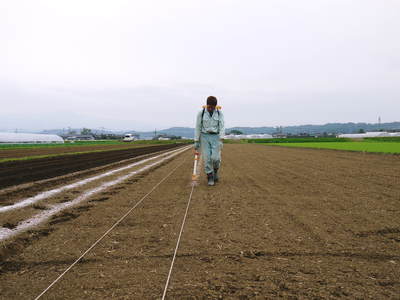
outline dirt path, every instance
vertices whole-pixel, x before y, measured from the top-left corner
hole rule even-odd
[[[317,150],[280,148],[257,145],[224,145],[222,179],[216,187],[206,187],[204,176],[195,191],[167,295],[168,299],[399,299],[400,289],[400,188],[399,157],[391,156]],[[161,186],[79,264],[47,293],[42,299],[160,299],[164,286],[190,189],[191,153],[186,153],[153,171],[127,182],[56,218],[49,224],[19,238],[3,257],[0,266],[0,299],[32,299],[46,287],[83,251],[88,247],[125,211],[175,167],[183,163]]]

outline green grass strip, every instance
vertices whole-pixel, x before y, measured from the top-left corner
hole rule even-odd
[[[71,143],[72,142],[68,142],[61,144],[54,143],[48,144],[0,144],[0,150],[26,149],[50,148],[64,147],[85,146],[113,145],[154,145],[163,144],[186,143],[192,142],[194,141],[180,139],[182,140],[167,140],[163,141],[153,140],[140,140],[132,142],[112,141],[79,141]]]
[[[372,142],[396,142],[400,143],[400,137],[378,137],[374,138],[366,138],[362,139],[365,141]]]
[[[352,140],[345,138],[333,138],[325,137],[327,138],[321,137],[316,138],[314,137],[308,137],[306,138],[281,138],[261,139],[247,139],[248,144],[249,143],[305,143],[326,142],[349,142]]]
[[[376,153],[381,153],[400,154],[400,143],[394,142],[348,142],[344,143],[342,142],[334,143],[336,142],[320,143],[309,143],[285,143],[269,144],[265,143],[265,145],[269,145],[291,147],[309,148],[324,149],[331,149],[338,150],[355,151]]]

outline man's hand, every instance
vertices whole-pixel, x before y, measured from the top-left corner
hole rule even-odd
[[[195,141],[194,143],[194,147],[197,152],[200,148],[200,142],[199,141]]]

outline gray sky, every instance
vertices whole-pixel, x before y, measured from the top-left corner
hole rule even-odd
[[[72,127],[148,130],[179,126],[194,126],[195,115],[209,94],[217,96],[225,114],[227,126],[278,126],[335,122],[377,122],[378,116],[382,116],[382,122],[400,121],[400,1],[394,0],[271,0],[267,1],[203,0],[134,1],[110,0],[60,0],[36,1],[1,0],[0,8],[0,129],[27,128],[34,129]]]

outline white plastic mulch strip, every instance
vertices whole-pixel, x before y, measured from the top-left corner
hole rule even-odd
[[[23,221],[18,224],[18,226],[12,229],[4,228],[0,228],[0,241],[5,240],[14,236],[33,227],[37,226],[56,214],[66,209],[77,205],[84,201],[91,196],[104,190],[112,186],[122,182],[132,176],[138,174],[151,168],[181,153],[189,149],[191,147],[186,147],[183,149],[175,150],[174,153],[144,167],[138,170],[133,171],[114,180],[105,183],[95,188],[88,190],[73,200],[63,203],[54,205],[49,209],[42,212],[36,215],[29,219]]]
[[[162,154],[139,161],[117,169],[106,172],[102,174],[98,175],[67,185],[58,188],[43,192],[35,196],[24,199],[14,204],[8,206],[0,207],[0,213],[9,211],[25,207],[33,204],[41,200],[48,198],[57,194],[63,191],[69,190],[86,184],[91,182],[102,178],[122,171],[158,158],[179,151],[180,149],[170,151]]]

